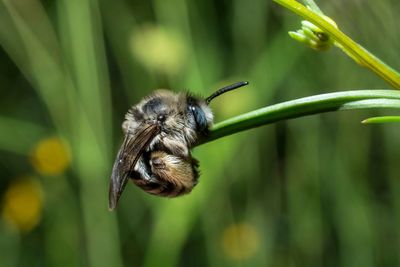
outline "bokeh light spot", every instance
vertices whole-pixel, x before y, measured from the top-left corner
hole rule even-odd
[[[31,159],[32,165],[34,166],[35,170],[44,175],[57,175],[63,173],[70,164],[70,155],[68,146],[66,142],[56,137],[42,139],[36,146],[33,151]]]
[[[11,184],[4,195],[3,204],[2,216],[5,222],[9,224],[12,228],[16,228],[22,232],[27,232],[33,229],[40,221],[42,214],[43,196],[40,184],[32,178],[24,177]]]
[[[244,260],[252,257],[258,251],[260,242],[259,239],[258,232],[252,225],[245,223],[239,224],[234,224],[227,227],[224,231],[222,235],[222,248],[224,253],[226,257],[232,260]]]
[[[161,72],[166,74],[173,75],[179,72],[185,64],[187,56],[187,46],[181,36],[177,31],[154,25],[146,25],[137,29],[131,37],[130,43],[133,55],[144,65],[151,70]]]

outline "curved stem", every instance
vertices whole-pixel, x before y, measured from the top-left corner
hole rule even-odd
[[[362,123],[365,124],[383,123],[399,123],[400,121],[400,116],[382,116],[380,117],[373,117],[363,120]]]
[[[301,16],[314,24],[323,30],[333,38],[341,49],[347,53],[359,63],[364,66],[370,69],[397,89],[400,89],[400,74],[386,64],[368,51],[330,23],[319,14],[309,9],[295,0],[273,0],[277,3],[287,8],[293,12]]]
[[[236,133],[264,125],[273,123],[278,121],[315,114],[333,111],[373,108],[395,108],[400,109],[400,92],[396,90],[358,90],[354,91],[350,91],[330,93],[301,98],[269,106],[234,117],[216,124],[212,128],[208,136],[201,141],[199,145]]]

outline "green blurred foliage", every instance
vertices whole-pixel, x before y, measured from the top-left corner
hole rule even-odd
[[[217,99],[212,105],[217,121],[270,104],[314,94],[351,89],[388,88],[386,84],[372,73],[360,67],[338,50],[318,53],[291,40],[287,32],[299,28],[300,18],[269,1],[190,1],[66,0],[50,1],[28,0],[0,1],[0,80],[1,84],[0,113],[0,192],[2,196],[2,218],[0,222],[0,266],[267,266],[398,266],[400,262],[400,201],[398,124],[360,125],[362,119],[384,113],[369,111],[334,113],[293,120],[231,136],[196,148],[193,155],[201,162],[202,177],[199,184],[190,195],[175,199],[163,199],[148,195],[131,185],[127,187],[116,212],[109,212],[107,208],[108,182],[114,158],[122,137],[120,125],[128,108],[157,87],[206,95],[231,81],[248,80],[252,85]],[[321,1],[319,6],[341,29],[394,68],[400,69],[399,4],[397,0]],[[46,172],[41,162],[62,162]],[[33,187],[18,185],[27,177],[35,182]],[[62,140],[54,146],[41,146],[49,140]],[[38,204],[32,209],[32,201]]]

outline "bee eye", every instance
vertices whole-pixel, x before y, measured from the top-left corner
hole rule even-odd
[[[189,109],[193,115],[197,130],[201,131],[205,131],[207,128],[208,127],[206,118],[204,113],[201,108],[195,105],[191,105],[190,107],[189,105]]]
[[[162,114],[161,114],[157,116],[157,120],[161,122],[164,122],[166,118],[166,116]]]

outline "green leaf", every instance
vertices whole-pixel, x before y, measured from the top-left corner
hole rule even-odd
[[[383,116],[379,117],[373,117],[366,119],[362,121],[363,124],[367,124],[384,123],[390,123],[395,122],[399,123],[400,121],[400,116]]]

